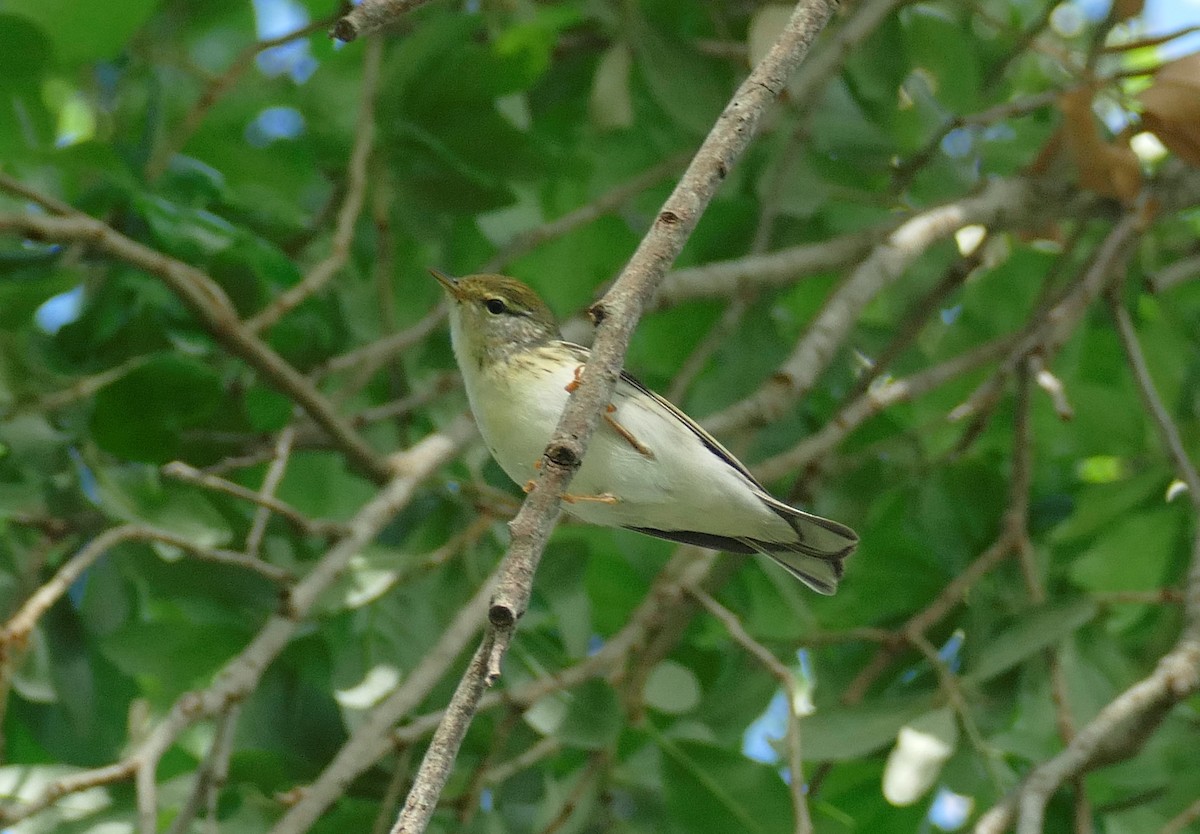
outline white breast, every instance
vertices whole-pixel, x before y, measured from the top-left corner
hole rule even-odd
[[[578,497],[614,496],[616,504],[584,500],[566,504],[567,511],[583,520],[605,526],[631,526],[667,530],[689,530],[784,541],[794,535],[786,523],[764,505],[754,487],[737,470],[718,459],[691,430],[664,406],[621,381],[614,396],[615,411],[610,415],[654,454],[647,457],[603,421],[592,439],[582,465],[567,491]],[[510,478],[522,485],[536,476],[535,462],[540,460],[569,397],[567,388],[574,378],[575,364],[528,363],[514,358],[522,367],[479,368],[477,362],[460,362],[472,410],[489,451]]]

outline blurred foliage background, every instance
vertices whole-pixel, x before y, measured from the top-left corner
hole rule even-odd
[[[349,744],[426,656],[496,566],[521,495],[457,420],[465,408],[428,266],[458,274],[497,269],[527,280],[584,340],[579,315],[626,261],[694,149],[791,9],[754,2],[472,0],[424,5],[376,37],[340,45],[325,34],[341,10],[327,0],[124,0],[120,3],[2,0],[0,14],[0,600],[3,613],[1,818],[15,832],[187,832],[385,831],[466,659],[460,648],[445,658],[374,754]],[[1183,593],[1196,530],[1194,497],[1143,404],[1112,309],[1128,318],[1170,422],[1193,454],[1200,438],[1200,91],[1194,2],[845,2],[743,160],[730,173],[634,339],[626,367],[719,432],[779,495],[855,527],[863,541],[835,598],[817,598],[764,561],[702,555],[638,535],[564,522],[551,541],[503,678],[470,731],[432,828],[468,832],[800,831],[803,798],[817,832],[963,830],[1170,651],[1190,617]],[[1200,720],[1194,682],[1152,720],[1124,728],[1116,763],[1072,780],[1049,801],[1045,831],[1184,831],[1200,791]],[[353,528],[387,476],[386,459],[442,433],[452,442],[385,525],[304,610],[280,603]],[[243,691],[215,705],[196,698],[250,663],[263,661]],[[818,321],[835,323],[818,367],[790,364]],[[738,403],[755,394],[777,403],[765,419],[733,419]],[[291,629],[277,650],[255,655],[257,641],[279,621]],[[338,783],[326,800],[306,787],[322,779]]]

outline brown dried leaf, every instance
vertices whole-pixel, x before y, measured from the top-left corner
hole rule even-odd
[[[1089,86],[1064,93],[1059,103],[1064,116],[1062,131],[1065,148],[1078,170],[1080,186],[1101,195],[1116,198],[1127,204],[1132,203],[1140,190],[1142,182],[1141,170],[1137,157],[1127,145],[1116,144],[1102,135],[1091,108],[1093,91]]]
[[[1153,84],[1141,93],[1139,98],[1143,108],[1143,120],[1148,130],[1156,135],[1164,145],[1178,156],[1193,165],[1200,166],[1200,53],[1195,53],[1164,65],[1157,73]]]
[[[1125,20],[1140,14],[1143,10],[1144,4],[1144,0],[1114,0],[1113,7],[1114,16],[1116,20]]]

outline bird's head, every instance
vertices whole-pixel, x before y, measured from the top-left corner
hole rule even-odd
[[[527,285],[513,278],[493,274],[473,275],[457,279],[431,269],[432,276],[441,283],[451,301],[450,310],[451,333],[456,352],[461,359],[469,357],[477,362],[501,359],[517,350],[538,346],[559,338],[560,332],[554,315],[538,295]]]

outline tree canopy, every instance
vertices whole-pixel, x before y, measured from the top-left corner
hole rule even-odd
[[[591,832],[1184,831],[1200,817],[1200,474],[1200,55],[1186,4],[1026,0],[691,3],[656,0],[367,1],[352,9],[327,0],[124,0],[120,3],[0,2],[0,423],[0,823],[20,834],[384,832],[422,805],[435,832]],[[597,338],[597,362],[624,367],[711,429],[781,499],[852,526],[862,539],[835,597],[815,596],[773,563],[561,519],[537,561],[567,467],[553,453],[529,498],[492,461],[469,419],[432,269],[513,274],[538,290],[577,342]],[[606,391],[594,375],[567,418],[595,422]]]

